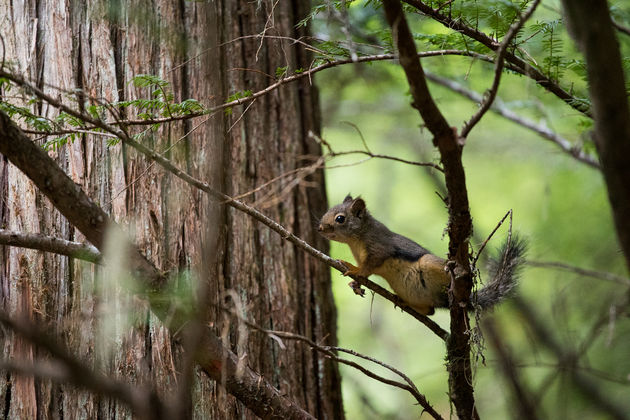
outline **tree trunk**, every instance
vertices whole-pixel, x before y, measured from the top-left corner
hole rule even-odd
[[[286,395],[318,418],[343,418],[337,367],[300,344],[286,341],[284,349],[264,334],[252,332],[246,335],[220,307],[241,303],[239,311],[247,320],[265,328],[295,332],[320,343],[336,345],[336,314],[331,294],[329,270],[247,216],[209,201],[207,197],[123,145],[108,146],[103,137],[83,136],[51,153],[68,174],[121,225],[128,226],[139,248],[161,270],[179,272],[181,283],[189,270],[204,282],[209,290],[208,322],[236,353]],[[176,103],[192,97],[209,106],[218,105],[233,93],[260,90],[273,81],[277,68],[308,68],[308,54],[284,39],[241,38],[258,34],[299,38],[306,30],[294,28],[308,9],[308,1],[256,2],[225,0],[206,3],[147,0],[122,5],[120,1],[54,2],[14,2],[0,0],[0,9],[8,11],[0,23],[9,65],[64,102],[122,101],[149,97],[149,89],[136,87],[129,81],[138,74],[155,74],[170,82]],[[110,321],[116,307],[108,304],[109,282],[107,272],[70,258],[17,248],[0,247],[0,290],[3,309],[14,315],[25,313],[59,337],[82,358],[95,367],[138,384],[155,381],[162,396],[169,397],[179,381],[181,347],[150,312],[146,303],[130,298],[112,301],[127,315],[127,320]],[[308,130],[319,131],[317,91],[305,80],[281,88],[247,105],[213,115],[166,126],[140,140],[172,160],[176,165],[230,195],[241,195],[309,161],[306,157],[320,155],[319,146],[307,138]],[[11,418],[109,418],[129,415],[127,408],[109,399],[48,381],[3,374],[0,378],[0,412]],[[14,231],[43,233],[79,242],[83,239],[21,173],[2,159],[0,166],[0,224]],[[289,176],[247,197],[275,220],[324,251],[327,245],[315,232],[312,214],[321,214],[327,209],[322,172],[317,172],[298,185]],[[198,371],[193,388],[192,409],[196,418],[255,417],[217,384]],[[5,356],[35,360],[47,357],[44,352],[11,335],[2,336]],[[57,110],[37,103],[32,110],[54,119]],[[84,96],[64,93],[55,88],[67,90],[82,89]]]
[[[627,162],[627,157],[630,152],[630,111],[628,105],[627,91],[621,54],[609,10],[607,0],[589,1],[562,1],[567,23],[571,34],[585,58],[588,77],[589,94],[592,104],[596,144],[606,185],[617,234],[621,248],[625,256],[627,270],[630,270],[630,179],[630,167]]]

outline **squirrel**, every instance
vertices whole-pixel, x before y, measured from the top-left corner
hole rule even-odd
[[[348,194],[343,202],[329,209],[322,217],[317,230],[328,239],[348,244],[357,263],[358,267],[346,261],[339,260],[349,268],[343,276],[353,275],[365,277],[376,274],[384,278],[399,297],[412,308],[423,315],[432,315],[436,308],[448,308],[448,291],[451,281],[451,275],[445,269],[446,260],[435,255],[409,238],[391,231],[369,213],[364,200],[359,197],[354,199]],[[490,283],[476,292],[476,296],[471,296],[471,300],[483,309],[489,309],[511,294],[516,283],[526,246],[525,241],[514,235],[510,241],[506,241],[499,252],[499,258],[490,259],[489,269],[491,276]]]

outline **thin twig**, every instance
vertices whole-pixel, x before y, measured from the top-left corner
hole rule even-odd
[[[344,123],[350,126],[356,131],[360,138],[364,147],[365,151],[371,153],[371,151],[368,146],[363,134],[357,125],[349,121],[342,121],[342,123]]]
[[[5,64],[6,52],[6,48],[4,38],[1,33],[0,35],[0,41],[2,45],[2,59],[0,62],[0,69],[4,68]]]
[[[386,363],[372,357],[362,354],[350,349],[346,349],[341,347],[325,347],[332,350],[349,354],[372,362],[382,366],[391,371],[399,376],[411,387],[417,392],[419,393],[415,385],[408,376],[401,371]]]
[[[525,264],[533,267],[546,268],[550,268],[572,272],[582,276],[585,276],[613,282],[624,285],[630,285],[630,279],[608,272],[597,271],[583,268],[560,262],[548,261],[525,260]]]
[[[174,122],[196,118],[228,108],[247,103],[270,92],[287,83],[299,80],[304,77],[309,77],[316,73],[326,69],[348,64],[378,61],[384,61],[396,59],[396,55],[392,54],[380,54],[376,55],[359,56],[355,62],[350,59],[332,60],[293,75],[284,77],[276,82],[257,92],[249,96],[231,101],[214,107],[208,108],[201,112],[192,113],[184,115],[137,120],[123,119],[121,118],[114,121],[105,122],[109,125],[124,125],[128,126],[143,125],[152,125],[162,123]],[[493,62],[491,57],[471,51],[452,49],[418,52],[418,58],[451,55],[468,56],[489,62]],[[22,86],[34,86],[21,76],[13,75],[0,69],[0,76],[7,78]],[[53,86],[49,87],[62,91],[64,90]],[[41,135],[45,134],[45,132],[34,132]]]
[[[512,213],[512,209],[510,209],[499,222],[497,225],[485,240],[482,244],[475,257],[473,260],[472,265],[474,267],[476,267],[476,264],[482,252],[489,241],[495,233],[503,223],[508,216],[510,217],[510,233],[511,235]]]
[[[284,178],[297,174],[296,178],[303,179],[315,172],[316,170],[324,167],[325,160],[325,156],[321,156],[312,164],[307,166],[301,167],[287,171],[267,181],[253,189],[243,193],[233,196],[233,199],[240,200],[248,196],[256,193],[274,183]]]
[[[110,203],[114,201],[121,194],[145,176],[148,172],[155,164],[155,162],[151,162],[144,170],[120,190],[114,194],[112,196]],[[164,155],[195,131],[201,126],[210,120],[211,117],[216,114],[211,114],[205,119],[193,127],[187,132],[182,135],[178,140],[174,142],[160,153]]]
[[[238,318],[240,322],[244,323],[251,328],[267,335],[279,344],[281,348],[285,347],[281,340],[281,338],[303,342],[313,349],[324,354],[325,356],[338,363],[344,364],[354,368],[371,378],[388,385],[402,389],[409,392],[423,408],[427,412],[436,419],[442,419],[442,418],[419,391],[409,377],[399,370],[386,363],[369,356],[364,355],[353,350],[334,346],[323,346],[316,343],[308,337],[298,334],[289,332],[265,329],[251,322],[238,313],[222,306],[221,309]],[[406,382],[404,383],[383,377],[355,362],[339,357],[335,352],[343,352],[370,361],[387,369],[399,376]]]
[[[255,102],[255,99],[254,99],[247,105],[243,111],[238,117],[231,125],[227,130],[225,134],[230,133],[230,132],[236,124],[238,124],[246,114],[250,108]]]
[[[43,137],[56,136],[67,134],[88,134],[98,136],[102,136],[112,138],[116,138],[118,137],[110,133],[89,130],[89,126],[87,129],[65,129],[52,131],[48,131],[25,129],[21,130],[28,134],[38,135]]]
[[[309,131],[309,137],[321,144],[328,150],[327,156],[334,157],[357,154],[365,155],[371,158],[376,158],[395,161],[398,162],[416,166],[431,167],[441,172],[444,172],[443,168],[435,163],[427,162],[420,162],[412,161],[387,155],[375,154],[368,149],[364,139],[362,139],[364,146],[367,150],[358,150],[338,152],[334,151],[328,142],[311,131]]]

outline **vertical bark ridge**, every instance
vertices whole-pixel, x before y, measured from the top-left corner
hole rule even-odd
[[[233,289],[247,307],[247,318],[262,325],[307,335],[315,341],[336,345],[335,316],[328,269],[317,263],[247,216],[227,209],[219,212],[218,235],[206,239],[204,225],[218,208],[203,195],[152,166],[135,152],[119,145],[109,148],[100,137],[90,136],[65,146],[56,153],[65,170],[121,224],[135,224],[135,240],[154,264],[163,269],[196,267],[208,257],[221,262],[207,278],[215,302],[225,304],[228,290]],[[260,9],[250,2],[172,3],[165,0],[144,1],[136,8],[100,19],[95,15],[97,0],[72,5],[39,3],[41,27],[53,31],[70,46],[67,57],[43,65],[40,82],[56,81],[63,87],[83,86],[86,94],[109,101],[130,100],[148,95],[128,82],[140,73],[154,74],[170,81],[177,101],[193,96],[208,105],[221,104],[230,93],[263,87],[272,80],[259,72],[275,75],[276,68],[289,64],[289,70],[308,67],[308,58],[285,41],[265,39],[256,61],[260,38],[226,43],[238,37],[262,32],[271,9],[275,6],[274,34],[294,34],[294,24],[309,6],[300,2],[264,2]],[[248,108],[233,108],[232,115],[218,114],[170,151],[173,162],[229,194],[243,193],[303,163],[299,156],[320,153],[318,146],[305,137],[309,130],[320,131],[314,88],[302,83],[299,92],[289,85],[257,101]],[[343,418],[337,367],[299,344],[288,342],[286,351],[262,334],[250,333],[246,348],[238,348],[236,323],[229,321],[232,350],[248,354],[248,362],[296,402],[321,418]],[[97,284],[92,268],[63,258],[44,256],[32,251],[8,251],[8,267],[14,271],[17,257],[24,257],[34,272],[46,272],[48,277],[32,280],[34,290],[60,291],[53,301],[48,294],[33,296],[46,322],[59,321],[61,336],[82,353],[91,354],[100,342],[92,330],[103,321],[95,312]],[[122,326],[112,355],[99,354],[94,365],[113,373],[124,373],[132,382],[158,381],[163,395],[168,395],[177,377],[171,368],[180,358],[178,346],[144,304],[137,302],[133,314],[141,323]],[[119,403],[44,381],[28,387],[38,389],[34,407],[43,417],[57,415],[111,418],[130,414]],[[17,230],[75,235],[45,199],[28,201],[39,193],[13,169],[8,167],[6,185],[19,185],[20,195],[11,195],[12,208],[2,207]],[[311,210],[320,213],[326,208],[322,173],[314,175],[318,188],[299,186],[268,207],[266,213],[309,241],[327,247],[311,226]],[[193,398],[199,416],[212,418],[255,417],[204,375],[197,375]],[[163,151],[197,123],[174,123],[141,141]],[[209,322],[219,333],[226,322],[222,311],[211,308]],[[167,37],[186,30],[187,47],[174,50]],[[22,293],[12,285],[10,272],[3,281],[9,301]],[[5,409],[14,414],[19,400],[14,386]],[[204,255],[205,241],[217,240],[216,255]],[[70,16],[69,20],[51,18],[52,9],[67,7],[58,16]],[[150,24],[145,28],[135,15],[140,8]],[[50,49],[36,50],[43,56],[56,57]],[[188,59],[193,61],[171,72],[172,68]],[[267,191],[254,194],[252,200],[261,200]],[[25,208],[20,219],[11,210]],[[93,314],[81,324],[81,313]],[[6,389],[8,383],[0,378],[0,390]],[[26,58],[19,63],[33,71]],[[59,304],[64,298],[67,303],[61,311]]]

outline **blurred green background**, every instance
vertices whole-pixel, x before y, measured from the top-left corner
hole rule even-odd
[[[554,261],[626,276],[622,254],[617,243],[603,179],[599,171],[573,159],[555,145],[524,128],[489,112],[470,134],[463,155],[475,235],[473,245],[476,250],[508,210],[514,209],[514,228],[529,240],[528,260]],[[315,78],[320,91],[324,124],[323,137],[336,152],[364,149],[358,129],[371,151],[416,161],[440,161],[418,114],[410,105],[407,82],[401,69],[394,61],[342,66],[319,73]],[[630,376],[629,323],[626,315],[592,327],[629,287],[564,271],[525,267],[518,292],[568,349],[578,347],[584,350],[577,367],[599,384],[601,390],[630,411],[629,384]],[[326,176],[330,206],[341,202],[347,193],[363,196],[371,213],[392,230],[409,237],[440,256],[445,256],[449,238],[445,234],[447,211],[436,191],[441,190],[427,169],[382,159],[366,160],[364,155],[340,156],[329,161]],[[348,280],[333,270],[334,291],[339,313],[339,345],[382,360],[405,372],[440,413],[450,416],[444,343],[429,330],[379,297],[356,297],[347,285]],[[537,396],[537,402],[549,418],[607,418],[577,393],[558,366],[558,361],[541,346],[523,323],[513,305],[508,300],[492,313],[517,363],[520,375]],[[589,120],[522,75],[504,73],[498,96],[509,109],[547,127],[593,154]],[[344,398],[347,416],[352,419],[417,418],[421,410],[406,392],[380,383],[342,365]],[[485,364],[480,360],[474,365],[477,405],[483,419],[513,418],[512,394],[497,365],[496,358],[488,344],[484,350]],[[446,56],[422,59],[424,69],[456,81],[481,94],[492,84],[493,64],[461,57]],[[460,129],[478,106],[443,87],[430,83],[431,92],[451,125]],[[557,26],[558,54],[565,57],[560,82],[586,98],[584,75],[565,63],[579,56],[561,24]],[[384,28],[381,12],[357,1],[350,6],[349,20],[362,30],[375,33]],[[315,23],[315,36],[328,39],[344,39],[338,24],[322,15]],[[408,18],[416,32],[426,34],[450,34],[442,25],[416,15]],[[561,19],[558,2],[545,2],[529,24]],[[525,49],[541,62],[548,53],[548,45],[534,36]],[[331,256],[354,261],[347,245],[332,242]],[[448,310],[439,310],[433,317],[445,330],[449,328]],[[504,224],[488,247],[497,248],[508,232]],[[617,13],[624,16],[625,3],[615,5]],[[439,49],[419,42],[420,50]],[[372,364],[375,371],[392,377],[381,368]],[[372,279],[386,286],[385,280],[373,275]],[[629,38],[621,38],[625,52]]]

